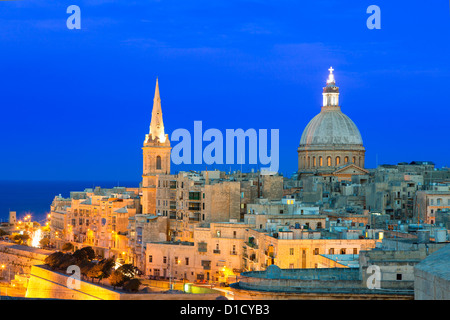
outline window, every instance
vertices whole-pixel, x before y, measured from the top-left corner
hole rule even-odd
[[[340,254],[346,254],[346,250],[347,249],[343,248],[340,250]]]
[[[290,269],[294,269],[294,264],[292,263],[290,263],[289,266]]]
[[[327,166],[331,166],[331,158],[329,155],[327,158]]]
[[[340,165],[340,157],[338,157],[340,156],[336,157],[336,166]]]
[[[358,254],[358,252],[357,248],[354,248],[353,250],[353,254]]]
[[[207,252],[207,243],[205,242],[199,242],[198,245],[198,252]]]
[[[189,257],[186,257],[185,260],[185,264],[188,265],[189,265]]]
[[[153,260],[152,255],[149,255],[149,263],[152,263]]]
[[[321,157],[319,157],[319,166],[323,166],[323,158]]]
[[[353,157],[352,159],[352,163],[354,163],[355,165],[356,161],[356,157]]]
[[[314,255],[319,255],[319,248],[315,248],[314,251]]]
[[[165,255],[163,258],[163,263],[166,264],[167,262],[167,258]]]
[[[334,253],[334,248],[330,248],[329,250],[329,254],[333,255]]]
[[[344,162],[345,164],[348,163],[349,159],[347,155],[344,159]]]
[[[289,254],[292,255],[294,255],[294,248],[290,248],[289,250]]]
[[[233,238],[236,238],[237,234],[236,231],[233,231]]]
[[[156,169],[159,170],[161,169],[161,157],[159,156],[157,156],[156,161]]]
[[[316,167],[317,165],[316,161],[316,157],[313,157],[313,166]]]
[[[396,279],[400,281],[401,279],[402,281],[402,274],[397,274],[396,277]]]

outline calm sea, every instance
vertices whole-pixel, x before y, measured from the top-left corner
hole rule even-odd
[[[41,222],[46,219],[46,215],[50,210],[50,206],[54,197],[60,194],[64,197],[69,197],[71,191],[84,191],[84,189],[99,186],[103,188],[111,188],[116,186],[129,187],[138,187],[140,182],[132,181],[117,182],[107,181],[98,181],[94,182],[90,181],[0,181],[0,221],[7,222],[9,215],[9,211],[17,211],[17,219],[21,219],[27,214],[31,214],[33,221]]]

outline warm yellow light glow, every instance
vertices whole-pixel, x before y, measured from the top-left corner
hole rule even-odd
[[[31,246],[36,248],[40,246],[40,241],[43,237],[41,229],[37,229],[33,234],[31,237]]]

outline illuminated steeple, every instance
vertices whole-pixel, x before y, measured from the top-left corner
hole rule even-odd
[[[166,138],[165,136],[163,120],[162,116],[161,101],[160,97],[158,79],[156,81],[155,95],[154,95],[152,115],[150,126],[150,130],[149,134],[146,138],[146,141],[150,136],[151,140],[159,139],[160,143],[164,143]]]
[[[339,89],[335,84],[335,78],[333,72],[335,70],[331,67],[328,69],[330,73],[327,80],[327,86],[323,88],[323,107],[338,107],[339,105]]]

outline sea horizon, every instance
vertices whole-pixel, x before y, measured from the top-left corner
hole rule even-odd
[[[138,187],[141,181],[134,181],[88,180],[6,180],[0,180],[0,222],[7,222],[9,217],[9,211],[16,211],[18,220],[28,214],[32,214],[32,221],[44,222],[48,213],[50,212],[50,206],[55,196],[60,195],[66,198],[70,197],[70,192],[75,191],[84,191],[85,189],[99,187],[105,188],[122,187]]]

